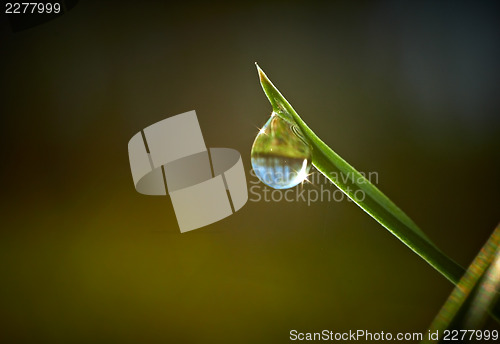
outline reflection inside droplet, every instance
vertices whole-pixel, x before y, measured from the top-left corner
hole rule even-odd
[[[259,132],[252,146],[251,159],[252,166],[258,178],[265,184],[276,189],[284,189],[293,187],[300,183],[306,179],[311,165],[311,148],[297,127],[273,113],[271,117]]]

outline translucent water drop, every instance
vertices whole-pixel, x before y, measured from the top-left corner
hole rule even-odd
[[[276,189],[285,189],[293,187],[305,180],[311,167],[311,159],[312,149],[303,136],[299,128],[283,119],[273,112],[270,118],[260,131],[253,144],[251,154],[251,161],[253,169],[260,180],[265,184]]]

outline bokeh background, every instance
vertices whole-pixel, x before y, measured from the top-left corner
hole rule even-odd
[[[238,4],[197,2],[177,5],[158,1],[82,1],[60,18],[14,34],[3,16],[0,31],[1,194],[0,269],[1,276],[0,339],[6,343],[287,343],[292,328],[302,332],[363,330],[393,332],[424,332],[453,288],[451,284],[351,202],[250,202],[235,215],[201,229],[180,235],[169,197],[146,197],[134,191],[128,160],[127,141],[142,128],[170,116],[195,109],[208,147],[233,147],[241,152],[250,182],[250,149],[255,136],[272,111],[259,84],[254,64],[256,60],[314,131],[358,170],[378,172],[378,186],[420,225],[439,247],[464,266],[468,265],[500,220],[499,198],[500,118],[500,6],[494,1],[375,1],[318,3],[255,1]]]

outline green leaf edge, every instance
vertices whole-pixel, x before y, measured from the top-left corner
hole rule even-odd
[[[398,207],[374,185],[323,142],[306,124],[270,80],[256,62],[261,85],[272,106],[274,112],[284,119],[297,125],[311,145],[313,149],[312,163],[319,171],[349,197],[368,214],[451,282],[457,284],[466,270],[437,248],[415,223]],[[369,196],[368,200],[358,201],[354,196],[354,192],[361,189]],[[343,178],[338,178],[340,174],[353,177],[345,183]]]
[[[466,302],[472,295],[477,285],[481,283],[481,280],[490,266],[496,255],[500,255],[500,224],[498,224],[494,231],[481,249],[457,284],[437,315],[430,326],[429,333],[435,333],[435,330],[442,334],[445,329],[453,328],[454,321],[462,321],[466,319],[459,319],[467,314],[460,314],[467,307]],[[492,308],[488,313],[500,324],[500,305],[496,308]],[[432,340],[428,337],[420,343],[435,343],[441,339],[436,340]],[[481,328],[475,324],[474,329]]]

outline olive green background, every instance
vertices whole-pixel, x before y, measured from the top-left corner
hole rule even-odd
[[[180,235],[170,199],[136,194],[129,169],[127,142],[136,132],[157,121],[190,110],[196,110],[207,146],[239,149],[250,183],[250,150],[254,137],[272,110],[260,87],[254,63],[259,64],[309,125],[329,145],[360,171],[379,173],[378,186],[419,224],[438,246],[464,266],[471,261],[500,219],[499,199],[500,65],[499,6],[494,2],[342,2],[302,4],[298,2],[250,2],[239,5],[195,3],[175,6],[161,1],[83,1],[58,19],[14,34],[3,17],[0,38],[1,221],[0,240],[0,341],[13,343],[287,343],[292,328],[302,332],[366,329],[375,332],[424,332],[453,288],[452,285],[351,202],[250,202],[237,213],[213,225]]]

